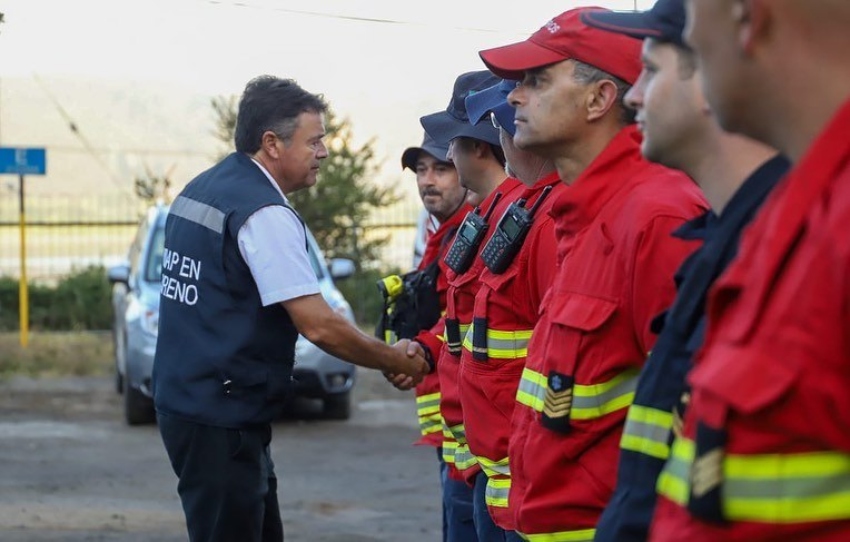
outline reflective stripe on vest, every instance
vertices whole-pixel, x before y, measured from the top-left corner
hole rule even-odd
[[[488,328],[486,337],[487,345],[482,345],[474,344],[474,331],[475,327],[473,324],[466,333],[463,343],[463,348],[472,353],[478,352],[486,354],[490,359],[518,359],[527,357],[528,349],[528,345],[532,334],[532,330],[501,331]]]
[[[726,455],[723,459],[721,491],[723,514],[727,520],[783,524],[850,519],[850,455],[832,452],[812,452],[806,453],[751,455]],[[670,458],[659,478],[657,489],[660,494],[682,506],[687,505],[691,484],[691,474],[696,446],[692,440],[679,438],[673,444]]]
[[[604,383],[589,385],[573,385],[573,399],[570,415],[573,420],[586,420],[598,418],[629,406],[633,400],[638,379],[638,370],[629,370]],[[545,376],[526,367],[522,373],[522,377],[517,394],[517,402],[533,409],[538,412],[542,412],[544,407],[544,400],[548,382]]]
[[[417,408],[417,412],[421,434],[424,435],[440,432],[443,424],[439,406],[440,400],[440,392],[417,396],[416,398]]]
[[[672,428],[673,416],[671,412],[667,412],[641,405],[633,404],[628,411],[624,430],[620,445],[622,449],[640,453],[664,460],[668,459],[670,451],[669,440]]]
[[[556,533],[536,534],[528,534],[518,533],[523,539],[533,542],[593,542],[595,535],[595,529],[583,529],[585,530],[565,531]]]
[[[508,508],[508,499],[511,483],[510,478],[495,478],[493,479],[488,479],[485,491],[485,503],[489,506],[501,508]]]

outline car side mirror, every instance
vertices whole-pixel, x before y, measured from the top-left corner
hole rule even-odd
[[[114,284],[119,283],[128,284],[130,272],[130,268],[128,264],[122,263],[109,268],[107,272],[107,277],[110,284]]]
[[[349,278],[355,273],[356,269],[355,263],[351,259],[343,258],[333,258],[330,262],[330,274],[333,279],[338,280]]]

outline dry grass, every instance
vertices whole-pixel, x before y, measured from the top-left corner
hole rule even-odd
[[[33,377],[74,375],[78,376],[101,375],[111,373],[113,365],[113,350],[110,332],[59,332],[55,333],[30,333],[28,348],[21,348],[19,333],[0,333],[0,380],[15,375],[24,375]]]

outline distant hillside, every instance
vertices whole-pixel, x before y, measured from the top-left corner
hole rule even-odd
[[[48,155],[48,175],[28,181],[28,192],[34,195],[49,193],[73,196],[100,194],[110,195],[131,194],[134,176],[145,174],[146,166],[155,174],[161,174],[173,167],[172,179],[180,186],[211,163],[220,146],[211,134],[214,120],[209,96],[197,94],[176,85],[93,79],[52,77],[48,78],[5,78],[0,81],[0,145],[46,147]],[[18,186],[15,177],[0,177],[5,200],[9,185]]]

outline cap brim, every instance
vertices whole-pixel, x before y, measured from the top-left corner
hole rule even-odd
[[[448,146],[441,146],[431,143],[427,143],[420,147],[408,147],[403,153],[401,159],[402,169],[407,168],[416,171],[416,164],[423,152],[430,155],[440,162],[448,162],[447,158]]]
[[[597,10],[599,11],[587,11],[581,14],[581,20],[584,24],[598,29],[621,34],[637,39],[654,38],[664,38],[664,32],[653,25],[654,18],[647,12],[618,12]]]
[[[471,123],[475,124],[482,123],[489,123],[489,113],[493,112],[499,125],[504,129],[512,136],[515,134],[515,126],[514,122],[515,114],[515,109],[505,100],[508,93],[504,87],[500,85],[488,88],[483,91],[468,96],[465,101],[468,115]]]
[[[563,55],[528,40],[500,47],[480,51],[479,56],[490,71],[503,79],[520,80],[524,77],[524,71],[556,63],[568,59]]]
[[[492,109],[492,111],[500,127],[501,127],[513,137],[514,137],[516,132],[515,117],[516,109],[506,102]]]
[[[445,144],[458,137],[469,137],[490,143],[499,146],[499,133],[492,125],[482,123],[474,125],[467,121],[458,119],[447,112],[443,111],[421,117],[420,121],[423,128],[435,141]]]

